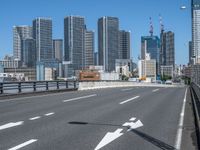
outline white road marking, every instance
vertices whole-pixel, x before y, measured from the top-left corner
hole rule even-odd
[[[136,99],[140,97],[141,96],[136,96],[134,97],[129,99],[121,102],[118,104],[124,104],[128,102]]]
[[[25,142],[12,148],[8,149],[9,150],[17,150],[28,145],[37,141],[37,139],[32,139],[30,140]]]
[[[134,88],[130,88],[126,89],[121,89],[121,91],[129,91],[133,89]]]
[[[2,130],[13,127],[21,125],[25,122],[23,121],[18,121],[20,122],[17,122],[13,123],[15,122],[8,123],[4,125],[0,126],[0,130]]]
[[[155,92],[160,90],[159,89],[155,89],[151,92]]]
[[[128,127],[130,128],[126,131],[132,131],[130,130],[135,129],[143,126],[142,122],[139,120],[138,121],[134,123],[135,122],[127,122],[122,125],[122,126],[127,127]]]
[[[41,116],[35,116],[37,117],[29,118],[29,120],[36,120],[41,118]]]
[[[131,121],[135,121],[136,118],[134,116],[133,118],[129,119]]]
[[[186,89],[184,98],[182,108],[180,115],[179,123],[177,132],[175,144],[175,148],[178,150],[180,150],[181,146],[182,135],[183,127],[184,120],[185,108],[186,103],[187,89]]]
[[[123,135],[124,134],[120,132],[124,130],[120,128],[118,129],[114,132],[108,132],[103,138],[94,150],[99,150],[100,149],[111,142]]]
[[[118,128],[117,130],[113,132],[109,132],[107,133],[96,147],[94,150],[98,150],[110,143],[118,138],[124,134],[122,131],[124,130],[122,128]],[[128,127],[130,128],[126,131],[128,132],[132,130],[140,127],[144,125],[142,123],[139,119],[138,121],[134,123],[134,122],[127,122],[122,125],[124,127]],[[137,118],[134,117],[129,120],[133,120],[133,121]]]
[[[52,112],[50,113],[45,114],[45,116],[50,116],[56,113]]]
[[[97,94],[93,94],[91,95],[90,95],[79,97],[74,98],[66,100],[63,100],[63,102],[67,102],[74,101],[81,99],[90,98],[88,97],[93,97],[97,96]]]

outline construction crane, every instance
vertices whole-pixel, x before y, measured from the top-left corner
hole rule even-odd
[[[150,16],[149,20],[150,18],[150,31],[149,32],[152,37],[153,35],[153,27],[152,18]]]

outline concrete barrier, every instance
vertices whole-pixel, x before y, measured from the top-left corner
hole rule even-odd
[[[96,89],[107,88],[124,87],[141,87],[139,86],[146,87],[144,86],[149,87],[182,87],[185,85],[177,84],[168,85],[164,84],[148,83],[141,83],[126,81],[81,81],[83,82],[79,82],[79,86],[78,90],[85,90]]]

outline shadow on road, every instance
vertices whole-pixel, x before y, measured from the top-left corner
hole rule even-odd
[[[145,140],[162,149],[163,150],[176,150],[174,147],[166,143],[165,143],[162,141],[150,136],[150,135],[147,134],[137,130],[131,130],[131,131]]]
[[[122,125],[106,124],[102,123],[95,123],[83,122],[75,121],[71,121],[73,122],[68,122],[69,124],[78,125],[92,125],[105,126],[109,126],[122,127]]]
[[[151,143],[159,148],[163,150],[177,150],[174,147],[166,143],[151,136],[143,132],[133,129],[132,128],[131,132],[139,136],[148,142]],[[91,123],[87,122],[75,121],[71,121],[73,122],[68,122],[69,124],[78,125],[90,125],[105,126],[111,126],[120,127],[124,128],[129,129],[129,127],[124,127],[121,125],[108,124],[102,123]]]

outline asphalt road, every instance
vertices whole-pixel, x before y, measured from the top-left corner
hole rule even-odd
[[[174,150],[180,142],[181,135],[178,131],[180,124],[180,118],[181,114],[186,91],[186,87],[178,88],[166,88],[144,87],[125,87],[121,88],[114,88],[97,90],[81,91],[77,91],[62,93],[48,94],[50,95],[28,97],[3,100],[0,101],[0,150],[15,150],[19,149],[24,150],[110,150]]]

